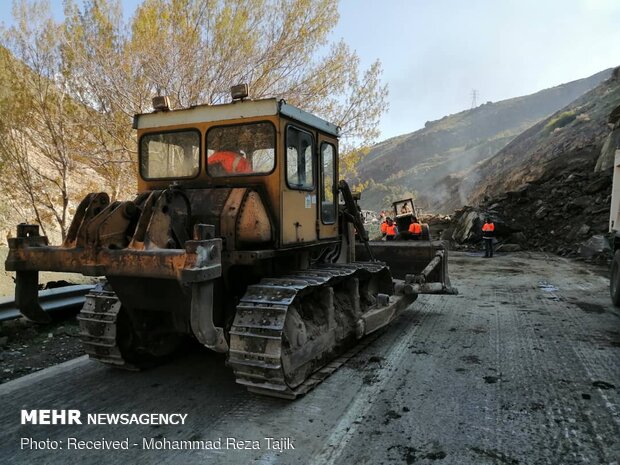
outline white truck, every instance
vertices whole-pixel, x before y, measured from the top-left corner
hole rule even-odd
[[[610,279],[610,293],[612,301],[616,306],[620,307],[620,147],[616,147],[615,153],[612,192],[609,227],[610,237],[610,244],[614,254],[611,266]]]

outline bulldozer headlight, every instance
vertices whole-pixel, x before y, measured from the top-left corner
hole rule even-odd
[[[170,110],[170,101],[168,96],[155,96],[157,97],[153,97],[152,102],[153,109],[156,111],[166,111]]]
[[[249,89],[248,84],[243,83],[245,84],[239,84],[231,87],[230,92],[231,90],[231,96],[233,100],[243,100],[243,99],[248,97],[249,93]]]

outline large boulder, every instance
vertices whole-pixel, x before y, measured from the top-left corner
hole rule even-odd
[[[467,207],[458,212],[451,228],[451,234],[449,238],[445,236],[445,239],[449,239],[460,244],[469,243],[476,243],[482,241],[482,225],[487,217],[491,219],[495,226],[495,237],[507,237],[519,230],[509,226],[505,220],[496,212],[492,211],[485,211],[477,208]]]
[[[528,242],[528,238],[526,236],[523,232],[518,232],[511,234],[508,238],[508,242],[513,244],[517,244],[521,246],[522,247],[526,246]]]
[[[584,242],[579,246],[578,252],[583,258],[590,259],[598,257],[596,256],[611,254],[611,248],[608,241],[606,237],[602,235],[594,235],[588,240]]]
[[[452,232],[452,240],[461,244],[479,242],[482,237],[481,227],[484,222],[484,215],[479,211],[471,209],[472,210],[465,211],[460,215]]]
[[[499,245],[498,245],[496,249],[497,252],[517,252],[522,250],[522,248],[519,244],[509,243],[504,243]]]
[[[620,105],[611,112],[608,121],[608,123],[611,129],[610,133],[605,140],[601,149],[601,151],[596,163],[595,172],[603,171],[614,166],[615,151],[620,143]]]

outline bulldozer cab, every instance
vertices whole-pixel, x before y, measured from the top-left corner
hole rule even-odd
[[[394,213],[395,222],[399,231],[407,231],[413,217],[417,217],[416,209],[412,198],[395,201],[392,205]]]
[[[135,116],[134,125],[138,132],[139,166],[138,192],[167,188],[172,183],[186,189],[199,188],[248,189],[258,197],[254,203],[263,206],[245,225],[270,231],[262,233],[264,245],[275,248],[285,248],[337,240],[338,233],[337,219],[338,139],[338,127],[282,101],[267,99],[257,101],[245,100],[217,106],[200,106],[175,111],[165,110]],[[207,218],[217,226],[219,218]],[[251,241],[254,248],[258,241]]]

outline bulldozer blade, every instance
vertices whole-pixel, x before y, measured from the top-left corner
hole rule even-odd
[[[385,263],[389,266],[393,278],[415,283],[411,288],[418,293],[434,293],[453,294],[457,292],[455,288],[451,287],[448,272],[448,252],[443,241],[370,241],[369,245],[375,259]],[[370,259],[363,244],[356,244],[356,260],[366,261]]]

